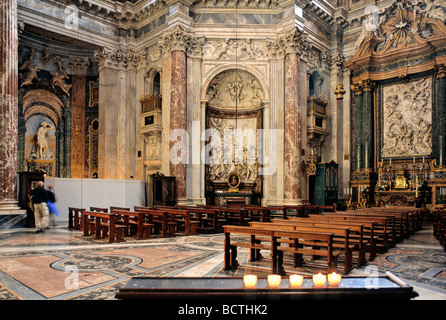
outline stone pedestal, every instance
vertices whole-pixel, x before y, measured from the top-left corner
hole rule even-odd
[[[17,135],[18,137],[17,124],[18,92],[18,48],[17,13],[17,0],[2,0],[0,3],[0,30],[1,30],[0,43],[0,129],[2,136],[0,142],[0,215],[19,214],[23,213],[17,205],[16,196],[17,162]]]

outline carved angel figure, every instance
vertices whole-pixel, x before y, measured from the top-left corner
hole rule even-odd
[[[53,77],[51,81],[51,86],[55,91],[55,86],[56,86],[60,87],[62,91],[64,91],[68,96],[69,94],[68,92],[72,85],[66,84],[64,80],[69,78],[65,75],[60,74],[57,72],[53,72],[55,73],[51,73],[51,74]]]
[[[37,79],[37,74],[38,66],[33,66],[32,64],[28,66],[28,70],[30,70],[22,75],[23,81],[21,85],[22,88],[25,85],[31,85],[33,80],[36,79]]]

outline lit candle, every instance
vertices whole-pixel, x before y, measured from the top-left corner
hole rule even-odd
[[[295,274],[294,275],[290,275],[289,279],[291,286],[292,287],[296,288],[300,288],[302,286],[303,280],[303,276]]]
[[[267,278],[269,286],[269,287],[274,288],[279,288],[281,281],[281,277],[280,275],[272,274],[270,276],[269,274]]]
[[[325,286],[326,280],[326,276],[321,274],[321,273],[316,274],[318,275],[313,275],[313,283],[315,288],[323,288]]]
[[[389,163],[391,166],[392,162],[392,158],[390,158],[390,163]]]
[[[333,273],[328,275],[328,278],[329,286],[334,287],[338,287],[340,283],[341,279],[341,275],[337,274],[334,271]]]
[[[257,276],[253,275],[245,275],[243,278],[244,283],[246,288],[250,288],[251,289],[255,288],[257,281]]]
[[[415,157],[413,157],[413,164],[415,164]]]

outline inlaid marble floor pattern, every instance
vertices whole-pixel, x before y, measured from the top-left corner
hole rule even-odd
[[[94,240],[90,237],[84,237],[80,231],[68,230],[65,223],[38,235],[31,228],[0,229],[0,300],[97,300],[114,299],[120,287],[134,276],[161,277],[227,277],[242,276],[247,273],[267,276],[269,263],[259,262],[254,263],[248,262],[248,252],[244,250],[239,251],[238,260],[241,266],[237,270],[224,271],[223,266],[223,234],[218,234],[191,236],[180,236],[169,238],[156,238],[139,241],[130,237],[123,243],[110,244],[103,240]],[[360,275],[381,274],[390,271],[414,288],[421,300],[446,300],[446,253],[432,234],[432,224],[425,222],[423,229],[376,258],[365,266],[353,270],[349,275]],[[316,267],[306,265],[290,271],[309,275],[319,271]]]

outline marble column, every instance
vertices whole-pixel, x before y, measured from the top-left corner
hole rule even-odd
[[[362,140],[362,149],[361,169],[373,169],[374,161],[374,143],[373,134],[374,130],[373,115],[373,91],[374,83],[369,80],[364,82],[363,88],[362,121],[362,130],[361,134]]]
[[[300,67],[300,54],[296,52],[290,52],[286,54],[285,61],[285,133],[284,156],[285,163],[284,167],[285,179],[285,185],[284,200],[285,204],[297,204],[301,196],[301,167],[300,163],[301,157],[301,123],[299,113],[299,91],[300,87],[299,83]]]
[[[186,80],[186,52],[182,50],[173,50],[171,53],[171,95],[170,118],[170,127],[171,131],[176,129],[187,130],[187,125],[186,93],[186,88],[187,84]],[[176,177],[176,195],[179,202],[185,201],[186,197],[186,165],[183,160],[178,163],[173,163],[171,158],[170,160],[170,175]],[[179,141],[171,141],[170,146],[171,150]],[[179,158],[183,156],[178,153]]]
[[[354,169],[358,170],[362,169],[362,162],[361,160],[363,156],[362,147],[362,129],[363,107],[363,90],[362,83],[355,83],[351,88],[354,93],[355,109],[355,122],[354,136],[355,140],[354,149],[355,158]]]
[[[16,195],[17,163],[17,146],[18,132],[17,123],[18,101],[18,45],[17,12],[17,0],[2,0],[0,3],[0,29],[1,33],[0,38],[0,128],[1,132],[0,147],[0,214],[11,213],[12,210],[18,209]]]
[[[444,64],[439,66],[437,74],[437,94],[436,117],[437,148],[436,159],[436,163],[438,167],[446,168],[446,137],[445,133],[446,129],[446,67]]]

